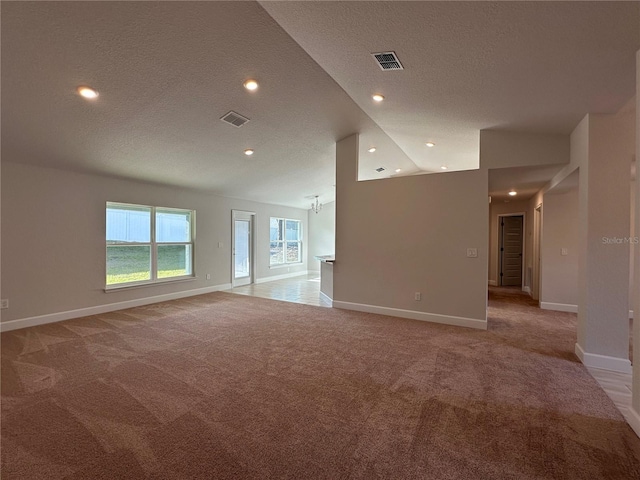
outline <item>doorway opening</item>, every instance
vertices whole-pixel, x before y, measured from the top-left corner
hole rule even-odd
[[[524,283],[524,213],[512,214],[499,215],[499,275],[498,284],[501,286],[517,286],[522,287]]]
[[[255,220],[255,213],[251,212],[232,210],[232,285],[233,287],[251,284],[254,280],[254,237],[253,233]]]

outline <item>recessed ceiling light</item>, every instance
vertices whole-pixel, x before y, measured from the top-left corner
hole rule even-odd
[[[383,101],[384,100],[384,96],[380,94],[374,94],[372,97],[374,101],[379,102]]]
[[[367,152],[372,153],[376,151],[376,147],[372,147],[367,150],[369,151]]]
[[[94,99],[98,97],[99,93],[95,90],[90,87],[86,86],[79,86],[77,89],[78,94],[87,99]]]
[[[517,194],[517,192],[513,190],[511,190],[508,194],[511,196],[516,196]]]
[[[427,147],[431,147],[430,148],[435,146],[435,143],[431,142],[427,142],[426,145]]]
[[[252,149],[247,149],[245,150],[244,151],[245,155],[250,156],[254,154],[254,150]]]
[[[258,87],[258,82],[252,79],[245,81],[244,84],[243,84],[246,89],[252,91],[256,90]]]
[[[442,165],[440,168],[443,170],[447,170],[448,168],[446,165]]]
[[[399,173],[403,170],[399,168],[395,169],[396,174],[397,173]]]

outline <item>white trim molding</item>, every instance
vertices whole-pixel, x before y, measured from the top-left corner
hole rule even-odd
[[[491,286],[496,286],[498,285],[496,280],[488,280],[488,285]]]
[[[639,438],[640,436],[640,414],[631,406],[627,411],[626,419],[628,423],[634,431]]]
[[[322,292],[319,293],[320,297],[321,298],[327,302],[333,307],[333,298],[332,300],[329,296]]]
[[[487,320],[460,317],[401,309],[348,302],[333,300],[333,307],[336,308],[364,312],[411,319],[449,325],[478,329],[487,330]]]
[[[270,277],[257,278],[255,281],[256,284],[285,279],[309,274],[308,270],[301,271],[279,275],[269,276]]]
[[[586,367],[590,367],[595,368],[628,374],[632,374],[632,368],[630,360],[621,358],[589,353],[585,352],[577,342],[575,345],[575,353],[576,355]]]
[[[557,311],[576,313],[578,312],[578,306],[571,304],[566,304],[547,302],[540,302],[540,308],[543,309]],[[633,319],[634,315],[633,310],[629,310],[629,319]]]
[[[540,308],[542,309],[556,311],[566,312],[577,313],[578,309],[578,305],[547,302],[540,302]]]
[[[66,311],[19,319],[12,320],[0,323],[0,331],[2,332],[51,323],[77,318],[105,313],[113,311],[167,301],[225,290],[231,289],[231,284],[224,284],[215,286],[189,290],[154,296],[131,300]]]
[[[529,286],[523,286],[522,289],[522,291],[530,296],[531,296],[531,290]]]

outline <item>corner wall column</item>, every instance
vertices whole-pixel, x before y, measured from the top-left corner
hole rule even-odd
[[[629,239],[630,225],[630,176],[631,160],[628,149],[632,147],[634,141],[633,120],[629,115],[598,115],[590,114],[588,118],[588,151],[580,170],[579,213],[580,237],[578,328],[578,340],[575,352],[586,366],[628,373],[632,372],[629,359],[629,275],[630,255]]]
[[[633,371],[632,390],[632,405],[630,419],[630,424],[638,436],[640,436],[640,242],[635,244],[634,251],[634,273],[633,306],[634,311],[633,328],[633,350],[635,359]],[[635,206],[635,238],[640,239],[640,205],[640,95],[640,49],[636,55],[636,110],[635,135],[636,155]]]

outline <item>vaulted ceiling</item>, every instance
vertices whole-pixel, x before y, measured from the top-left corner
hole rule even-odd
[[[2,160],[89,172],[207,191],[228,196],[306,208],[314,194],[329,202],[333,197],[335,141],[355,132],[361,132],[360,179],[401,175],[478,168],[479,130],[491,128],[567,135],[586,112],[615,112],[635,94],[635,53],[640,47],[640,2],[278,2],[2,2]],[[370,54],[395,50],[405,70],[383,72]],[[251,119],[239,129],[219,120],[230,109]],[[101,93],[94,102],[77,96],[78,85],[90,85]],[[259,88],[251,93],[242,86],[249,77],[258,80]],[[377,104],[370,96],[382,93],[386,100]],[[250,158],[243,153],[248,147],[256,151]]]

